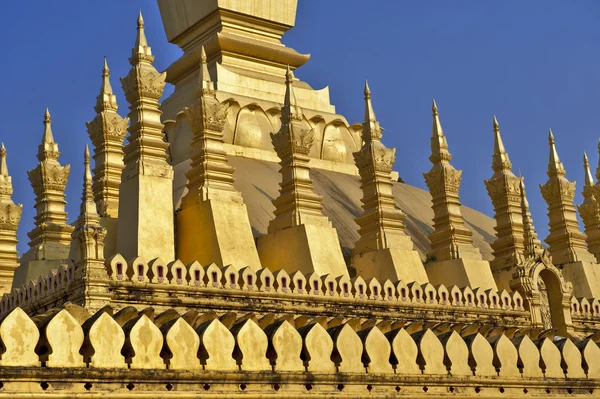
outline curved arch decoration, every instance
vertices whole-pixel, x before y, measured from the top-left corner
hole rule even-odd
[[[553,264],[549,254],[546,249],[541,255],[528,259],[521,265],[517,265],[517,269],[510,284],[511,289],[520,293],[524,299],[526,309],[530,310],[532,326],[536,327],[556,329],[557,333],[564,336],[570,336],[574,330],[571,315],[572,284],[566,281],[560,270]]]

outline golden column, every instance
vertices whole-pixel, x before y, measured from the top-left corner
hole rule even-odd
[[[439,118],[438,109],[434,99],[432,106],[433,118],[431,145],[432,154],[429,158],[433,165],[430,171],[424,174],[425,181],[432,196],[432,208],[434,212],[433,226],[434,230],[430,237],[432,251],[427,255],[432,260],[439,261],[462,258],[481,259],[480,251],[472,244],[472,232],[465,227],[459,200],[459,193],[462,171],[454,168],[450,163],[452,156],[449,151],[447,142]]]
[[[523,264],[525,251],[522,208],[521,179],[513,174],[512,167],[508,154],[505,149],[501,136],[498,122],[495,115],[493,121],[494,143],[494,153],[492,157],[492,168],[494,173],[490,179],[485,181],[486,188],[495,210],[496,229],[496,240],[491,243],[494,259],[491,263],[493,273],[499,286],[507,287],[512,277],[515,265]]]
[[[402,280],[406,282],[416,281],[423,284],[428,281],[424,268],[417,252],[413,250],[413,242],[404,230],[404,222],[406,215],[396,206],[393,195],[391,173],[395,158],[395,149],[388,149],[381,142],[382,130],[373,110],[370,88],[365,81],[364,97],[365,109],[362,136],[364,144],[361,149],[353,154],[361,179],[363,213],[355,220],[359,227],[360,237],[353,250],[351,263],[358,275],[365,279],[375,277],[383,281],[387,279],[394,281]]]
[[[54,139],[51,127],[50,112],[46,109],[44,120],[44,130],[42,142],[38,147],[38,164],[35,169],[28,171],[28,176],[36,196],[35,201],[36,216],[34,229],[28,233],[30,249],[24,254],[21,260],[21,266],[15,270],[15,278],[12,286],[17,287],[67,262],[73,227],[67,223],[65,190],[70,171],[70,165],[61,166],[58,160],[60,154],[58,145]]]
[[[300,271],[305,274],[315,272],[320,275],[330,274],[335,277],[348,274],[336,230],[331,226],[331,222],[322,212],[321,196],[314,193],[311,179],[308,154],[315,140],[315,132],[305,120],[302,111],[297,103],[293,88],[293,74],[288,66],[286,74],[286,90],[281,115],[281,127],[277,134],[271,133],[273,145],[280,159],[282,180],[280,184],[280,196],[272,202],[276,208],[274,212],[275,216],[268,225],[268,234],[258,238],[258,252],[263,266],[273,270],[283,268],[288,272]]]
[[[104,242],[105,230],[100,224],[100,217],[97,210],[92,187],[92,175],[90,169],[90,153],[86,144],[84,155],[84,174],[80,213],[74,225],[74,230],[72,234],[71,251],[70,259],[73,259],[76,265],[83,264],[89,259],[104,261]]]
[[[159,101],[164,89],[166,74],[158,72],[153,65],[154,58],[145,37],[143,20],[141,13],[138,18],[137,38],[130,60],[132,68],[127,76],[120,79],[130,110],[129,116],[130,122],[128,142],[124,149],[124,168],[120,187],[117,238],[117,251],[127,259],[139,256],[149,259],[160,257],[166,261],[174,259],[174,222],[172,197],[173,171],[167,160],[168,143],[163,140],[161,113],[159,109]]]
[[[93,196],[100,216],[109,216],[114,218],[118,217],[119,190],[123,166],[123,143],[127,130],[129,119],[121,117],[117,112],[118,106],[110,81],[109,69],[105,57],[102,73],[102,81],[100,93],[97,97],[95,108],[96,115],[92,121],[86,123],[89,135],[94,147],[94,159],[95,163],[93,181]]]
[[[106,287],[108,276],[104,264],[104,242],[106,234],[106,229],[102,227],[93,193],[92,178],[90,167],[90,153],[86,144],[84,155],[84,174],[80,213],[74,224],[74,230],[72,234],[70,257],[75,263],[76,267],[75,278],[75,285],[73,289],[74,296],[80,295],[80,305],[92,308],[98,309],[109,302],[110,295]],[[100,303],[93,303],[93,299],[100,299]]]
[[[181,201],[181,209],[177,214],[177,257],[185,263],[190,263],[197,260],[203,265],[215,263],[222,267],[230,264],[239,269],[249,265],[254,271],[261,268],[260,262],[252,233],[247,210],[240,192],[234,188],[233,167],[228,164],[223,139],[223,128],[227,117],[228,105],[219,103],[208,71],[206,54],[202,46],[201,62],[198,87],[196,93],[197,102],[184,110],[193,130],[191,168],[186,174],[188,191]]]
[[[586,249],[585,236],[579,229],[576,212],[573,202],[576,188],[575,182],[570,182],[565,178],[566,172],[557,152],[553,135],[550,129],[549,134],[550,155],[547,174],[549,178],[545,185],[540,185],[541,193],[548,205],[549,233],[545,241],[549,246],[549,250],[554,265],[562,265],[563,274],[566,280],[573,282],[573,292],[576,297],[600,297],[600,272],[595,264],[596,258]]]
[[[580,215],[584,223],[586,236],[586,241],[588,246],[588,250],[595,256],[597,262],[600,262],[600,207],[597,200],[594,196],[594,179],[591,173],[587,156],[584,151],[584,164],[585,184],[582,193],[584,199],[582,204],[577,207]]]
[[[544,250],[539,239],[533,223],[529,207],[529,203],[526,197],[526,193],[523,176],[520,180],[521,198],[521,210],[523,227],[524,247],[524,254],[526,259],[529,258],[535,257],[542,254]]]
[[[549,251],[555,264],[560,264],[581,261],[594,261],[593,256],[586,250],[585,235],[579,231],[575,208],[573,204],[576,182],[570,182],[565,178],[566,172],[557,152],[553,135],[550,129],[549,134],[550,157],[547,174],[549,179],[544,185],[540,185],[541,192],[548,205],[548,212],[550,232],[545,241],[549,246]]]
[[[102,73],[102,81],[100,93],[97,97],[95,108],[96,115],[92,121],[86,123],[88,132],[94,146],[94,159],[95,163],[93,179],[93,193],[98,212],[101,217],[101,223],[107,230],[107,236],[105,240],[107,258],[111,256],[116,252],[117,220],[118,214],[119,192],[122,171],[124,167],[123,158],[123,143],[127,130],[129,119],[121,117],[117,112],[118,106],[110,81],[109,69],[105,57]]]
[[[0,148],[0,294],[10,292],[11,287],[15,270],[19,265],[18,252],[16,247],[18,242],[16,232],[21,218],[22,208],[22,204],[16,205],[11,198],[13,192],[12,179],[8,172],[7,161],[7,152],[3,142]]]
[[[430,171],[424,174],[425,181],[432,197],[432,207],[434,214],[433,223],[434,231],[430,236],[431,250],[425,267],[431,283],[435,285],[439,284],[478,287],[486,289],[496,289],[496,285],[490,270],[489,262],[483,260],[478,248],[473,245],[472,238],[472,233],[465,225],[460,206],[459,193],[462,171],[454,168],[450,163],[452,156],[449,151],[447,140],[441,125],[437,106],[434,99],[432,105],[433,121],[432,125],[431,152],[430,160],[433,165]]]

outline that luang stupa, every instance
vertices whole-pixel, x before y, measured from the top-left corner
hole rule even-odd
[[[50,111],[45,111],[37,164],[27,174],[35,195],[35,227],[28,233],[29,250],[18,257],[16,232],[23,206],[14,204],[5,146],[0,149],[0,290],[0,397],[287,397],[387,398],[392,397],[530,397],[599,396],[600,390],[600,189],[584,156],[584,203],[574,206],[575,184],[566,179],[553,134],[549,132],[548,180],[539,187],[548,205],[550,232],[543,245],[538,238],[526,198],[524,179],[515,175],[495,116],[489,128],[494,140],[490,178],[484,183],[494,207],[494,219],[459,204],[461,172],[452,166],[451,135],[445,136],[436,102],[432,103],[431,169],[423,175],[429,192],[401,183],[393,167],[397,151],[382,144],[382,129],[374,111],[377,97],[364,83],[364,116],[343,117],[330,102],[328,88],[316,90],[293,75],[310,57],[281,44],[281,36],[295,24],[297,0],[157,0],[167,38],[184,53],[164,71],[158,71],[144,30],[161,28],[146,26],[140,12],[128,75],[119,80],[130,110],[126,114],[116,101],[114,82],[105,59],[96,106],[86,127],[93,146],[83,149],[85,166],[80,212],[74,223],[67,223],[65,188],[71,169],[60,162],[60,135],[53,133]],[[165,83],[174,85],[174,93],[162,100]],[[585,233],[578,230],[577,211],[585,224]],[[12,171],[15,179],[25,179],[25,173]]]

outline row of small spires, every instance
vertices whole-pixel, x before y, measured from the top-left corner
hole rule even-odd
[[[434,99],[432,104],[433,120],[433,134],[431,159],[433,163],[441,161],[448,162],[451,158],[439,119],[438,109]],[[375,115],[371,102],[371,93],[367,82],[365,82],[365,120],[363,124],[363,140],[366,142],[372,139],[378,141],[381,137],[381,129]],[[50,114],[46,108],[44,119],[44,131],[42,143],[39,147],[38,156],[40,162],[51,154],[57,159],[59,152],[52,133]],[[499,123],[494,115],[493,120],[493,127],[495,136],[493,169],[497,171],[502,170],[510,170],[511,165],[500,135]],[[117,110],[117,106],[110,82],[108,66],[105,58],[104,62],[102,86],[96,107],[96,111],[107,109]],[[89,151],[86,144],[84,155],[85,168],[81,211],[82,216],[90,211],[96,213],[90,206],[94,200],[92,188]],[[150,48],[147,44],[143,31],[144,25],[143,19],[140,12],[138,19],[138,32],[131,62],[147,59],[152,59]],[[565,170],[557,154],[553,133],[549,131],[550,157],[548,172],[549,177],[565,176]],[[286,115],[282,109],[282,122],[287,118],[293,118],[301,115],[301,111],[297,105],[295,98],[287,98],[287,96],[293,96],[293,91],[286,91]],[[8,176],[8,171],[6,163],[6,150],[3,144],[0,153],[0,175]],[[206,81],[207,77],[201,75],[200,88],[203,92],[213,90],[212,82]],[[594,184],[587,159],[584,154],[584,159],[586,170],[586,187]],[[526,200],[523,179],[520,183],[522,202],[524,207],[523,218],[528,210],[528,205]],[[289,83],[293,78],[293,74],[288,66],[286,76]],[[202,48],[202,61],[205,68],[206,58],[204,48]],[[598,173],[600,177],[600,164]],[[436,140],[438,145],[433,145]]]

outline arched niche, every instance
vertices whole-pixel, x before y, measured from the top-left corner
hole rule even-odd
[[[240,106],[238,102],[231,98],[222,102],[229,105],[228,112],[225,124],[223,130],[223,139],[224,143],[231,144],[233,143],[233,138],[236,126],[238,115],[240,110]]]
[[[564,279],[561,271],[553,264],[548,252],[544,251],[541,255],[529,259],[522,265],[518,265],[513,279],[510,284],[512,290],[518,291],[524,299],[524,308],[530,311],[532,326],[536,327],[556,329],[559,335],[570,336],[573,330],[570,307],[572,292],[572,284]]]
[[[237,119],[235,129],[232,140],[233,144],[253,148],[272,150],[272,146],[271,142],[270,133],[273,132],[273,128],[265,112],[257,104],[250,104],[240,109],[237,115]]]
[[[320,157],[321,159],[339,162],[353,162],[352,153],[357,150],[356,146],[350,132],[342,120],[337,119],[327,124],[324,128],[322,138]]]

